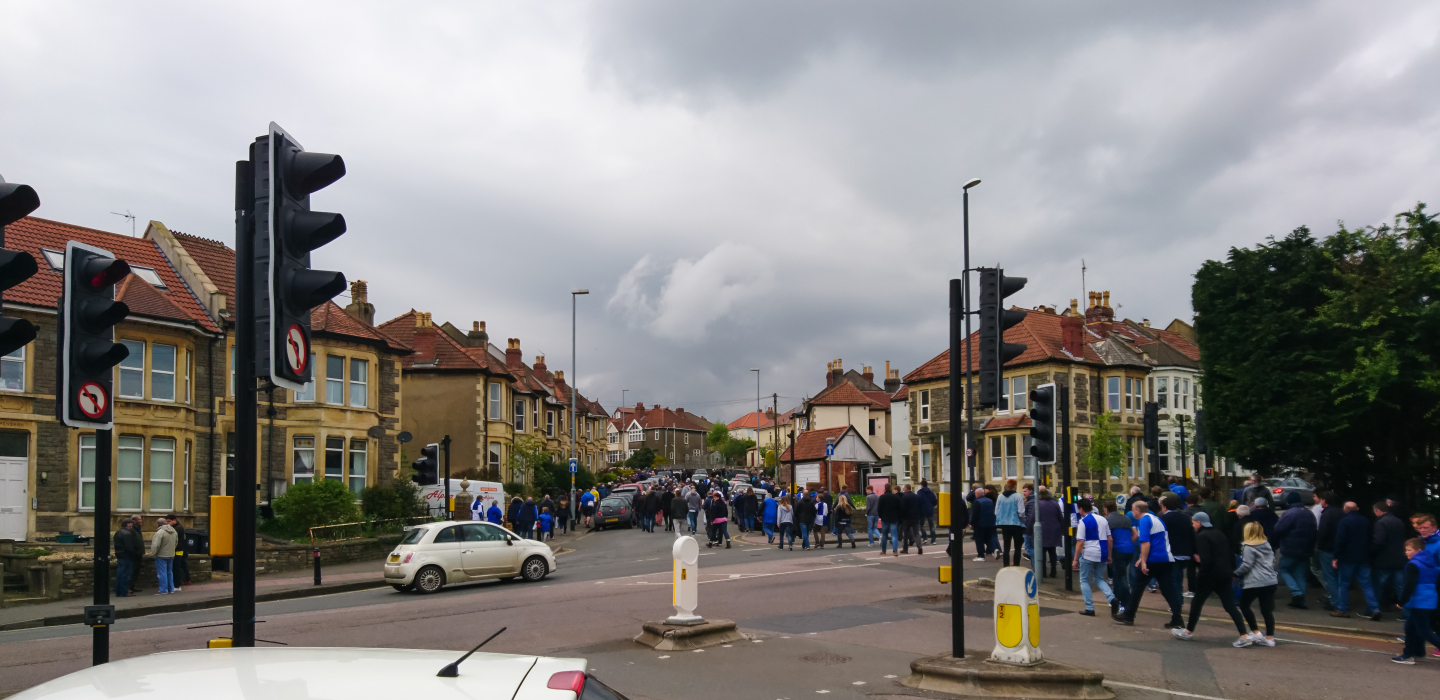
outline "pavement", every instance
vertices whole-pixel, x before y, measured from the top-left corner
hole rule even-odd
[[[492,582],[451,586],[433,595],[403,594],[386,588],[259,604],[259,638],[299,646],[352,646],[447,649],[460,653],[503,626],[508,628],[486,650],[585,658],[597,675],[635,700],[683,697],[697,699],[833,697],[897,700],[940,697],[899,685],[913,659],[949,650],[952,636],[950,587],[936,582],[936,567],[946,561],[942,548],[895,558],[866,547],[789,552],[740,538],[730,550],[701,549],[699,614],[737,621],[747,641],[693,652],[658,652],[631,642],[643,623],[669,615],[670,534],[634,531],[581,532],[560,542],[559,569],[542,583]],[[1278,610],[1280,644],[1274,648],[1233,649],[1234,630],[1226,616],[1204,618],[1193,642],[1177,641],[1159,626],[1169,614],[1144,606],[1134,628],[1080,615],[1079,595],[1047,580],[1042,601],[1042,649],[1050,659],[1102,671],[1119,698],[1260,700],[1419,696],[1440,681],[1440,661],[1425,660],[1413,668],[1388,663],[1399,646],[1367,631],[1353,618],[1343,630],[1318,630],[1287,609]],[[87,666],[90,653],[89,628],[70,625],[0,632],[0,697]],[[118,621],[111,634],[112,659],[201,646],[221,631],[230,611],[216,609],[160,614]],[[962,625],[968,648],[984,650],[994,645],[988,592],[971,587]],[[968,581],[996,575],[998,561],[964,562]]]

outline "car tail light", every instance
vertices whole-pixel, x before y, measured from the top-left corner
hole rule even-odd
[[[582,693],[585,685],[586,678],[583,671],[562,671],[552,675],[547,684],[547,688],[559,690],[569,690],[575,693],[577,697]]]
[[[1274,488],[1272,493],[1278,494],[1282,493],[1283,489],[1281,488]]]
[[[413,557],[415,553],[411,552],[405,555],[402,563],[409,563]]]
[[[627,511],[627,510],[623,508],[619,511],[622,515],[626,513]]]

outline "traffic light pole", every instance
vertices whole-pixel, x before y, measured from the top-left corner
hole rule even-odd
[[[454,520],[454,512],[452,503],[450,499],[450,446],[451,440],[450,436],[445,435],[440,444],[444,453],[444,485],[446,510],[447,514],[447,519]]]
[[[94,547],[93,574],[93,605],[110,606],[109,582],[110,578],[111,542],[110,530],[112,487],[112,454],[113,432],[108,429],[96,430],[95,467]],[[92,665],[108,664],[109,650],[109,626],[105,624],[92,625]]]
[[[962,408],[973,418],[973,409],[968,401],[962,401],[959,391],[960,363],[959,343],[968,340],[968,332],[962,337],[961,328],[962,318],[968,331],[969,321],[966,304],[968,268],[960,279],[951,279],[949,288],[950,316],[949,430],[952,455],[948,496],[951,500],[949,534],[950,541],[951,595],[952,656],[957,659],[965,657],[963,585],[963,538],[965,523],[956,521],[959,516],[955,507],[963,483],[960,476],[962,465],[968,466],[969,461],[967,452],[970,438],[970,425],[968,419],[962,436],[961,423],[958,419]],[[968,396],[970,386],[970,373],[968,369],[970,357],[969,345],[966,341],[965,363],[966,367],[964,386]],[[966,267],[968,267],[968,218],[966,232]],[[955,444],[961,444],[961,450],[955,451]],[[968,189],[965,196],[968,203]]]
[[[255,282],[254,179],[253,166],[257,144],[252,143],[250,160],[236,162],[236,278],[235,415],[236,437],[234,479],[234,533],[232,632],[232,647],[253,647],[255,615],[255,548],[257,408],[256,372],[256,335]]]
[[[1071,476],[1071,460],[1070,401],[1070,387],[1057,384],[1057,411],[1059,415],[1062,438],[1062,464],[1061,468],[1062,480],[1060,495],[1062,506],[1062,513],[1068,518],[1072,505],[1070,496]],[[1064,549],[1066,556],[1062,563],[1065,574],[1065,589],[1069,591],[1073,590],[1072,558],[1074,554],[1074,529],[1066,525],[1065,532]]]

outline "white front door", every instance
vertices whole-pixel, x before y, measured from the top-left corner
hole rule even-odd
[[[28,504],[27,475],[28,467],[28,459],[24,457],[0,457],[0,539],[8,539],[22,541],[27,539],[26,509]]]

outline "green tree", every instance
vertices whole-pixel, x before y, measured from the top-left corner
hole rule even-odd
[[[1084,457],[1085,466],[1098,478],[1108,475],[1118,477],[1123,475],[1125,458],[1128,452],[1126,443],[1117,433],[1117,421],[1111,412],[1107,411],[1097,416],[1095,425],[1092,430]]]
[[[754,440],[746,440],[728,439],[719,450],[727,460],[727,464],[739,464],[743,462],[749,449],[755,446]]]
[[[707,434],[706,441],[707,446],[712,451],[722,451],[723,446],[731,440],[728,429],[724,423],[717,422],[711,426]]]
[[[1440,224],[1420,205],[1397,216],[1394,225],[1341,230],[1319,241],[1303,226],[1281,240],[1270,239],[1252,249],[1232,249],[1225,261],[1207,261],[1199,271],[1191,294],[1204,372],[1207,442],[1220,452],[1266,474],[1292,467],[1312,472],[1328,487],[1366,498],[1401,489],[1414,502],[1440,481],[1440,325]]]
[[[526,434],[516,438],[510,457],[510,464],[515,481],[527,483],[533,481],[534,473],[540,466],[553,460],[552,456],[546,449],[545,441],[535,436]]]
[[[419,487],[410,480],[397,481],[368,487],[361,492],[361,509],[368,518],[380,520],[417,517],[426,515],[426,508],[419,496]]]
[[[335,479],[323,479],[315,482],[302,482],[290,486],[286,493],[275,499],[272,505],[276,516],[294,529],[303,531],[313,527],[359,521],[360,515],[354,494],[340,481]]]
[[[624,461],[624,467],[632,472],[648,469],[654,465],[656,458],[655,452],[650,448],[642,446],[634,451],[632,455]]]

